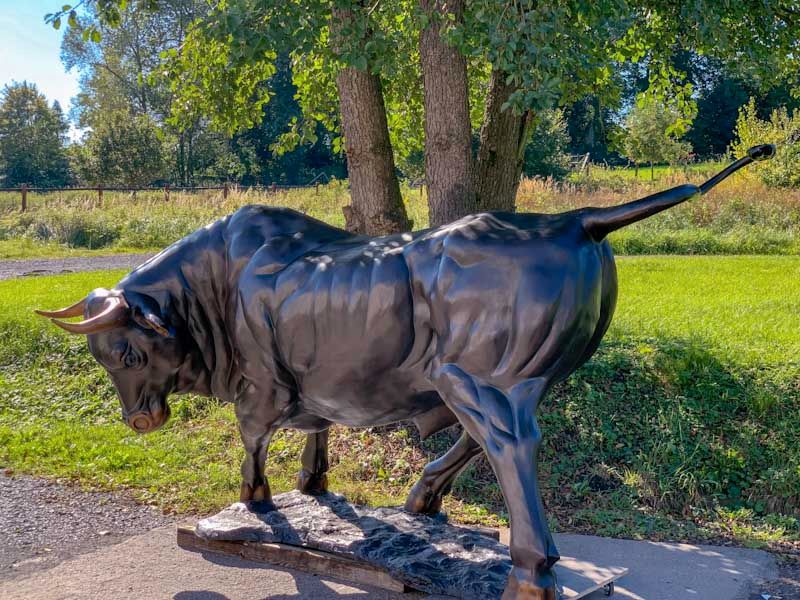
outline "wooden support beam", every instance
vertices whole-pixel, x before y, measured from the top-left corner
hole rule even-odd
[[[411,590],[401,582],[395,579],[387,572],[374,566],[330,553],[315,549],[276,543],[207,540],[196,535],[193,525],[180,525],[177,531],[177,545],[183,549],[196,552],[210,552],[239,557],[245,560],[271,564],[380,588],[395,592],[403,593]]]

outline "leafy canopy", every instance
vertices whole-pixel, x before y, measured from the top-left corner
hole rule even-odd
[[[110,111],[94,121],[93,129],[85,137],[83,145],[78,149],[78,166],[82,179],[96,185],[138,187],[146,186],[167,177],[167,168],[163,134],[153,119],[147,115],[135,115],[125,111]]]
[[[800,43],[796,34],[800,25],[799,0],[744,0],[740,2],[666,0],[467,0],[463,24],[447,19],[442,34],[468,57],[473,126],[479,123],[490,70],[500,70],[516,88],[504,108],[519,113],[561,106],[591,93],[613,100],[620,90],[619,66],[629,61],[647,61],[650,90],[657,96],[674,98],[683,115],[691,103],[692,88],[669,60],[678,49],[689,49],[727,61],[736,61],[764,80],[788,79],[796,88],[800,86]],[[303,117],[294,121],[276,149],[314,140],[317,122],[332,130],[337,122],[335,75],[343,65],[379,73],[383,82],[392,141],[401,159],[421,149],[422,93],[417,41],[429,18],[413,0],[220,0],[208,14],[194,25],[181,48],[167,52],[165,70],[180,101],[173,104],[174,122],[186,122],[198,114],[209,117],[214,127],[231,133],[257,124],[270,97],[266,83],[274,72],[274,62],[280,48],[292,48],[292,68]],[[114,11],[127,0],[95,0],[99,16],[111,23],[120,16]],[[351,12],[354,17],[341,27],[333,45],[330,27],[333,7]],[[49,15],[54,26],[65,12]],[[159,0],[142,0],[157,7]]]

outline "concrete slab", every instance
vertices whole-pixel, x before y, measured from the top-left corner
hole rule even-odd
[[[616,597],[637,600],[746,600],[751,589],[757,582],[777,577],[777,568],[773,556],[766,552],[749,549],[673,543],[663,543],[614,539],[591,536],[562,534],[554,536],[559,551],[565,555],[598,559],[629,568],[629,574],[616,582]]]
[[[174,526],[168,526],[66,561],[51,569],[0,584],[0,598],[11,600],[34,599],[49,600],[97,598],[114,599],[230,600],[363,598],[411,600],[422,596],[414,594],[398,594],[366,586],[347,584],[332,579],[225,557],[187,552],[176,547]],[[641,600],[745,600],[756,581],[777,577],[775,560],[768,553],[748,549],[632,541],[573,535],[556,535],[556,541],[562,554],[590,558],[601,557],[603,561],[628,567],[631,573],[617,583],[615,598]],[[602,598],[602,592],[596,592],[591,598]]]
[[[29,577],[0,583],[0,598],[7,600],[83,600],[87,599],[120,600],[259,600],[267,598],[275,600],[309,598],[324,600],[345,598],[386,600],[422,598],[418,595],[397,594],[378,589],[339,582],[335,580],[216,555],[203,555],[182,550],[175,543],[175,526],[168,526],[131,538],[124,542],[66,561],[47,571],[41,571]]]

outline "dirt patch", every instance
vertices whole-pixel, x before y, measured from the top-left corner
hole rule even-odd
[[[800,598],[800,557],[792,555],[777,555],[778,559],[778,567],[779,573],[777,578],[757,585],[748,600],[794,600]]]
[[[92,551],[106,545],[118,543],[134,535],[174,522],[174,518],[162,515],[156,509],[136,503],[124,494],[101,492],[86,492],[67,485],[29,477],[0,474],[0,580],[16,578],[43,569],[48,569],[70,557]]]

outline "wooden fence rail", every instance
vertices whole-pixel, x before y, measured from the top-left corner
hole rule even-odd
[[[310,185],[279,185],[274,183],[269,185],[243,186],[227,183],[220,186],[174,186],[167,184],[162,187],[136,187],[114,186],[108,187],[104,186],[86,187],[31,187],[25,184],[15,187],[0,188],[0,192],[10,192],[19,193],[21,197],[21,211],[25,212],[28,207],[28,193],[75,192],[88,191],[97,193],[98,204],[102,206],[104,192],[163,192],[165,201],[169,201],[171,192],[221,191],[226,200],[231,190],[258,191],[268,191],[273,193],[295,189],[307,189],[314,188],[318,195],[320,183],[318,176]]]

